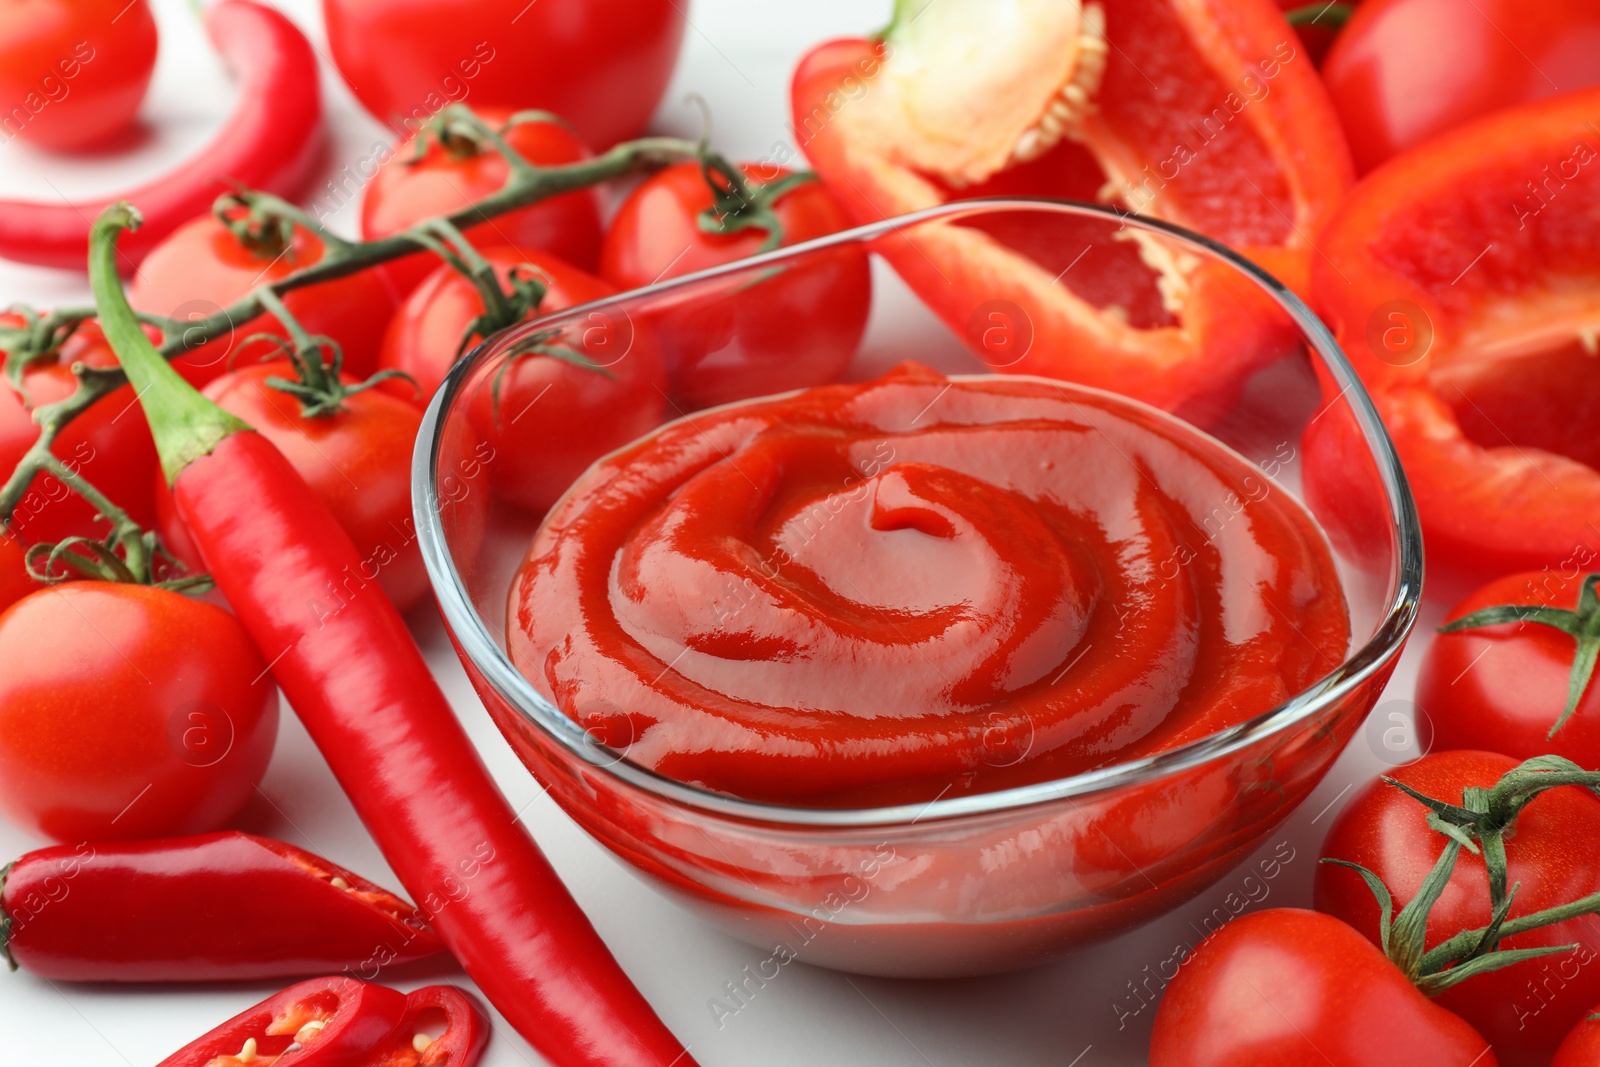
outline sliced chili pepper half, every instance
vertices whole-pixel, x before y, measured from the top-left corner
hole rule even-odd
[[[0,879],[0,951],[29,972],[58,981],[228,981],[345,971],[355,977],[374,980],[382,968],[435,954],[443,949],[436,934],[412,905],[382,887],[313,854],[280,841],[229,831],[157,840],[49,847],[22,856]]]
[[[490,1031],[488,1021],[477,1001],[468,993],[453,986],[437,985],[419,989],[407,995],[405,1014],[399,1025],[364,1063],[363,1067],[470,1067],[478,1061],[488,1041]]]
[[[1040,195],[1090,201],[1188,226],[1241,250],[1296,289],[1305,289],[1313,235],[1354,179],[1348,149],[1314,67],[1272,0],[1099,0],[1085,4],[1019,0],[900,0],[894,22],[879,41],[847,40],[826,43],[801,60],[792,91],[794,133],[822,180],[859,224],[980,195]],[[1049,375],[1117,389],[1170,409],[1294,348],[1294,334],[1253,287],[1224,268],[1130,228],[1093,220],[1057,226],[1002,214],[959,225],[924,226],[879,248],[923,300],[998,370]],[[1015,361],[995,361],[982,349],[972,318],[997,305],[1020,310],[1032,345]]]
[[[296,984],[234,1017],[159,1063],[162,1067],[365,1067],[376,1048],[394,1031],[407,1011],[407,998],[396,990],[343,977],[325,977]]]
[[[1546,567],[1587,566],[1600,548],[1600,368],[1600,273],[1596,267],[1600,233],[1600,89],[1585,89],[1497,113],[1397,156],[1361,181],[1318,241],[1325,254],[1313,268],[1313,300],[1373,392],[1410,479],[1422,521],[1431,570],[1453,583]],[[1312,468],[1307,479],[1339,476]]]

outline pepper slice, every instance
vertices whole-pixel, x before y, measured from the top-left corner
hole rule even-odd
[[[1600,236],[1600,89],[1586,89],[1497,113],[1396,157],[1362,181],[1318,241],[1326,257],[1313,265],[1313,299],[1370,388],[1396,445],[1416,495],[1431,567],[1453,583],[1591,560],[1600,544],[1600,381],[1594,354],[1600,346],[1600,277],[1594,266]],[[1338,481],[1337,464],[1313,464],[1307,481]]]
[[[489,1024],[477,1002],[463,990],[446,984],[420,988],[407,995],[405,1015],[398,1026],[363,1063],[363,1067],[470,1067],[478,1061],[489,1039]],[[431,1032],[442,1021],[445,1029],[435,1037]]]
[[[1104,0],[1085,4],[1022,0],[899,0],[895,21],[880,41],[846,40],[824,44],[801,61],[792,91],[794,134],[827,187],[860,224],[977,195],[1044,195],[1102,202],[1188,226],[1234,246],[1299,290],[1305,286],[1313,234],[1354,179],[1348,150],[1316,71],[1272,0]],[[996,369],[1053,376],[1107,387],[1172,409],[1293,348],[1292,333],[1248,282],[1127,228],[1089,221],[1072,228],[998,222],[928,226],[878,249],[939,316],[969,338],[973,316],[998,300],[1013,304],[1027,318],[1034,342],[1025,356]]]
[[[32,973],[55,980],[144,982],[244,980],[345,970],[370,979],[384,966],[422,958],[443,950],[437,936],[413,906],[387,890],[317,856],[280,841],[229,831],[172,839],[50,847],[26,854],[0,876],[0,952]]]
[[[407,998],[396,990],[343,977],[326,977],[301,982],[240,1013],[160,1062],[160,1067],[364,1067],[376,1046],[395,1030],[407,1011]]]

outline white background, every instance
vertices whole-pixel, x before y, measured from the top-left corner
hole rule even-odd
[[[1252,860],[1172,917],[1048,967],[1014,975],[961,981],[913,982],[858,978],[793,964],[719,1029],[707,1003],[725,983],[766,954],[710,928],[658,896],[579,831],[523,771],[469,688],[430,606],[413,613],[413,627],[454,705],[508,795],[635,982],[704,1067],[765,1065],[1071,1067],[1142,1064],[1154,1007],[1140,1009],[1127,984],[1198,937],[1194,923],[1230,898],[1259,897],[1251,907],[1309,906],[1309,886],[1322,833],[1351,792],[1396,758],[1381,741],[1392,711],[1407,717],[1419,636],[1367,731],[1357,736],[1329,779],[1260,854],[1288,842],[1295,855],[1274,880],[1245,882]],[[698,132],[698,114],[682,102],[693,91],[711,103],[717,147],[735,157],[768,158],[787,134],[787,84],[794,62],[810,45],[830,37],[867,34],[888,22],[889,0],[695,0],[679,70],[656,119],[657,130],[691,136]],[[218,987],[61,986],[24,974],[0,974],[0,1067],[59,1067],[64,1064],[153,1064],[184,1043],[287,983]],[[134,145],[96,159],[47,158],[16,142],[0,146],[0,197],[106,194],[158,173],[203,144],[225,118],[235,95],[184,0],[154,0],[163,40],[160,66],[143,114],[147,130]],[[296,719],[286,713],[275,761],[238,827],[296,843],[394,888],[397,883]],[[321,72],[333,137],[327,178],[373,153],[389,132],[361,112],[327,63]],[[0,263],[0,305],[21,299],[43,306],[87,299],[83,276]],[[496,1016],[496,1034],[483,1063],[500,1067],[544,1062]],[[402,987],[467,979],[448,961],[387,972]],[[279,5],[299,22],[326,56],[317,3],[286,0]],[[39,844],[0,822],[0,864]],[[879,316],[872,337],[881,359],[894,328]],[[332,219],[335,227],[354,232],[353,204]],[[1427,635],[1440,614],[1436,605],[1425,612],[1418,634]]]

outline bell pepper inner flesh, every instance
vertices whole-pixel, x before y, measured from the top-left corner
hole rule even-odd
[[[844,41],[823,45],[802,61],[795,80],[795,133],[819,174],[859,223],[983,195],[1046,195],[1101,203],[1183,224],[1231,244],[1297,289],[1305,289],[1311,235],[1352,180],[1348,151],[1312,67],[1274,5],[1264,0],[1117,0],[1112,4],[1035,3],[1031,0],[943,0],[902,4],[882,42]],[[918,228],[885,243],[883,253],[951,328],[962,332],[986,302],[1009,302],[1022,310],[1038,338],[1033,355],[996,369],[1051,375],[1128,392],[1158,406],[1189,412],[1214,407],[1247,373],[1296,350],[1294,330],[1245,282],[1222,266],[1136,228],[1096,220],[1040,222],[996,214]],[[986,19],[1002,24],[998,33],[940,36]],[[1005,100],[994,110],[961,106],[961,95]],[[994,42],[1055,41],[1047,50]],[[932,115],[947,120],[934,137]]]

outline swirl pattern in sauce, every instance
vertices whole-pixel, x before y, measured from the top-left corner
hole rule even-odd
[[[749,799],[812,806],[871,806],[927,800],[1047,780],[1174,747],[1264,713],[1336,667],[1346,652],[1350,623],[1331,554],[1309,513],[1246,460],[1174,418],[1092,389],[1012,377],[948,379],[910,364],[873,383],[833,386],[706,412],[675,423],[593,466],[543,524],[512,586],[508,609],[510,657],[531,682],[600,740],[666,776]]]

